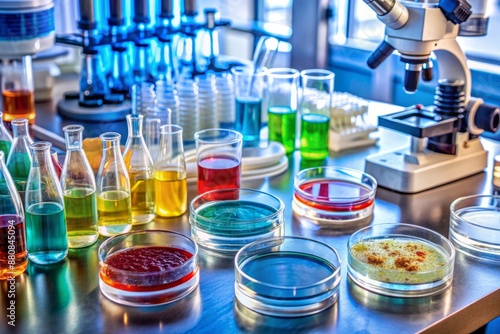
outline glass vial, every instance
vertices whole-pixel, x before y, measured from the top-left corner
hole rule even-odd
[[[161,147],[159,157],[155,165],[156,215],[163,217],[174,217],[182,215],[187,209],[187,176],[182,137],[183,129],[177,125],[165,125],[160,128]]]
[[[30,147],[33,142],[29,135],[28,123],[28,119],[14,119],[11,123],[13,131],[13,140],[10,152],[9,153],[6,164],[10,174],[14,181],[16,187],[19,192],[24,207],[26,208],[25,201],[25,193],[26,185],[30,171],[32,162]]]
[[[152,57],[151,56],[151,49],[150,45],[146,42],[135,42],[135,52],[133,72],[133,78],[134,82],[138,83],[145,82],[154,82],[154,76],[152,75],[151,66]]]
[[[12,139],[11,135],[7,129],[6,128],[3,122],[3,114],[0,110],[0,151],[4,152],[4,157],[7,158],[12,144]]]
[[[130,182],[120,149],[120,141],[121,135],[114,132],[105,132],[100,137],[102,144],[102,158],[98,171],[96,183],[97,189],[98,225],[99,234],[106,236],[112,236],[130,231],[132,226],[130,190]]]
[[[24,214],[19,195],[4,162],[4,154],[0,150],[0,280],[10,279],[20,275],[25,271],[28,262],[24,218]]]
[[[151,222],[154,218],[155,212],[155,194],[154,171],[154,165],[152,159],[142,135],[142,129],[143,115],[134,116],[128,115],[126,116],[128,127],[128,136],[124,152],[124,161],[130,181],[131,197],[132,224],[137,225]]]
[[[122,94],[128,97],[130,88],[133,83],[132,73],[129,58],[126,46],[122,45],[114,45],[111,47],[112,55],[112,59],[111,70],[108,76],[108,84],[110,88],[112,93]]]
[[[103,99],[107,91],[107,84],[105,79],[105,75],[100,56],[97,50],[93,49],[85,50],[85,51],[82,55],[82,66],[80,76],[80,102]]]
[[[67,256],[68,250],[68,245],[64,206],[63,195],[61,187],[56,175],[50,155],[51,143],[47,142],[37,142],[30,145],[32,153],[32,164],[26,188],[26,226],[28,246],[28,256],[30,260],[37,264],[42,265],[56,263],[61,261]]]
[[[2,95],[3,113],[3,119],[7,122],[20,118],[24,118],[28,119],[30,124],[33,124],[36,116],[35,110],[34,87],[33,79],[32,60],[31,56],[25,56],[18,59],[3,59],[0,69],[1,86],[0,89]]]
[[[63,190],[69,248],[78,248],[90,246],[98,239],[97,216],[96,184],[93,172],[82,148],[82,134],[84,127],[80,125],[69,125],[62,128],[65,134],[66,144],[66,155],[61,176],[61,186]]]

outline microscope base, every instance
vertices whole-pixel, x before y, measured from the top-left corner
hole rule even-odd
[[[479,139],[475,139],[467,142],[467,147],[462,147],[459,151],[457,155],[450,155],[442,154],[427,150],[422,153],[412,153],[408,148],[386,153],[372,155],[367,157],[365,163],[365,172],[373,176],[377,181],[380,186],[404,193],[417,193],[432,188],[481,172],[487,165],[487,153],[483,148]]]
[[[124,120],[126,115],[131,112],[131,103],[128,101],[118,104],[107,104],[94,108],[87,108],[79,106],[78,100],[67,100],[61,99],[57,105],[57,111],[63,116],[74,120],[95,122],[106,121],[113,121]]]

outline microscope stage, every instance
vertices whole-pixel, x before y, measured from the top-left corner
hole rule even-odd
[[[448,155],[426,150],[422,153],[411,153],[409,148],[388,152],[371,155],[366,158],[365,165],[365,172],[373,176],[377,181],[380,186],[404,193],[415,193],[423,191],[481,172],[487,165],[487,153],[483,148],[478,138],[467,142],[466,147],[462,148],[458,155]]]

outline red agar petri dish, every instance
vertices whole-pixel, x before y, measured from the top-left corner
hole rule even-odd
[[[153,230],[122,234],[109,239],[102,244],[99,249],[100,271],[99,281],[101,290],[106,297],[117,303],[132,306],[154,306],[173,302],[182,298],[194,290],[199,283],[198,250],[196,245],[190,238],[174,232]]]
[[[352,169],[331,166],[308,168],[296,174],[294,182],[294,195],[292,204],[295,214],[316,224],[323,226],[338,227],[368,224],[371,220],[373,212],[375,195],[377,184],[376,180],[368,174]]]

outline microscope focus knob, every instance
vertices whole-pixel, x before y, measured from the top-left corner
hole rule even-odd
[[[472,13],[471,6],[466,0],[439,0],[439,6],[441,10],[444,14],[447,19],[452,22],[456,24],[460,24],[464,22],[469,18]]]

